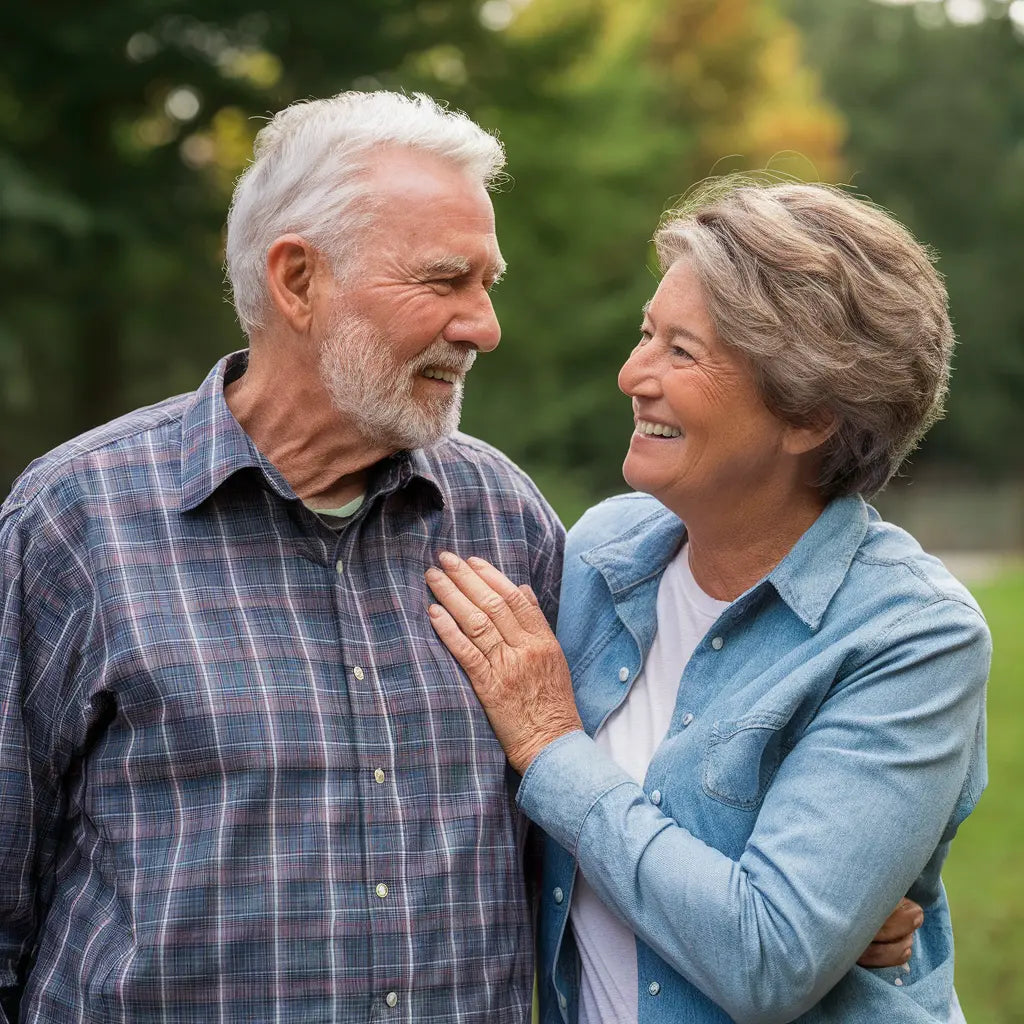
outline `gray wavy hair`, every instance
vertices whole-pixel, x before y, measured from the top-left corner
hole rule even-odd
[[[267,252],[274,240],[284,234],[296,232],[327,255],[336,273],[340,273],[353,247],[353,238],[373,213],[366,199],[365,175],[371,166],[371,151],[387,145],[439,155],[490,189],[500,178],[506,160],[502,144],[463,113],[447,109],[425,94],[349,91],[324,99],[296,103],[280,111],[256,136],[253,161],[237,181],[227,221],[226,267],[239,320],[247,334],[263,326],[268,299],[265,276]]]
[[[833,186],[769,181],[746,175],[731,175],[699,185],[679,207],[665,214],[653,240],[663,271],[682,258],[691,260],[720,341],[745,357],[767,407],[780,419],[799,427],[834,422],[835,430],[825,443],[818,486],[825,499],[856,492],[870,497],[888,482],[931,425],[942,415],[954,342],[945,287],[928,251],[888,213]]]

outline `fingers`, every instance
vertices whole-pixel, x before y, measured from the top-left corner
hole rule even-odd
[[[504,641],[489,615],[479,608],[446,574],[435,568],[431,568],[425,573],[426,582],[460,636],[485,657]],[[457,658],[458,653],[446,636],[438,631],[442,639]],[[443,617],[435,618],[432,614],[432,622],[437,629],[438,621],[445,621]]]
[[[449,552],[441,552],[439,561],[446,576],[469,602],[489,619],[502,639],[511,644],[516,644],[523,638],[524,625],[519,618],[524,615],[529,622],[531,614],[536,614],[533,605],[511,581],[490,564],[480,559],[472,559],[468,563]],[[460,603],[453,607],[442,600],[441,593],[435,589],[436,579],[430,585],[471,639],[473,635],[465,626],[459,614]]]
[[[858,965],[865,967],[893,967],[905,964],[910,960],[912,953],[912,937],[893,942],[872,942],[857,961]]]
[[[920,905],[909,899],[903,898],[894,909],[873,939],[874,943],[889,943],[902,942],[906,945],[913,937],[913,933],[922,925],[924,918],[923,911]]]
[[[486,681],[489,666],[486,657],[480,650],[462,631],[449,612],[442,606],[434,604],[427,609],[431,623],[439,637],[463,669],[475,688]]]

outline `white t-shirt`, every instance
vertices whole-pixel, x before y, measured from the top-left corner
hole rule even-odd
[[[676,702],[681,677],[690,656],[729,602],[716,600],[702,591],[691,574],[686,544],[665,569],[657,596],[657,629],[649,655],[626,700],[606,721],[594,737],[597,744],[642,786],[653,755],[667,734]],[[580,872],[575,882],[570,918],[582,964],[579,1024],[636,1024],[638,1017],[638,974],[635,938],[630,928],[602,903]]]

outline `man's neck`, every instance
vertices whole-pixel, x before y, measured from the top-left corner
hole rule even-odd
[[[279,470],[299,498],[315,507],[339,507],[365,491],[368,468],[394,452],[383,448],[375,449],[337,413],[318,375],[315,356],[310,353],[287,351],[287,341],[275,352],[268,351],[273,343],[268,341],[250,350],[248,370],[225,387],[225,399],[232,414],[265,457]]]

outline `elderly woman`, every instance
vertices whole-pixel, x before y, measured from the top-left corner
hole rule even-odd
[[[554,1022],[898,1022],[957,1020],[950,918],[939,872],[951,840],[984,787],[983,716],[990,641],[980,610],[965,589],[906,533],[882,520],[863,500],[884,486],[942,408],[953,341],[943,285],[922,248],[886,214],[828,186],[727,181],[705,190],[663,222],[654,240],[665,272],[618,382],[632,401],[635,424],[623,472],[635,492],[597,505],[570,531],[556,644],[532,595],[483,562],[446,553],[429,573],[434,627],[466,671],[521,782],[517,802],[548,834],[540,936],[542,1018]],[[854,964],[872,934],[904,893],[924,906],[925,918],[909,964],[875,971]]]

